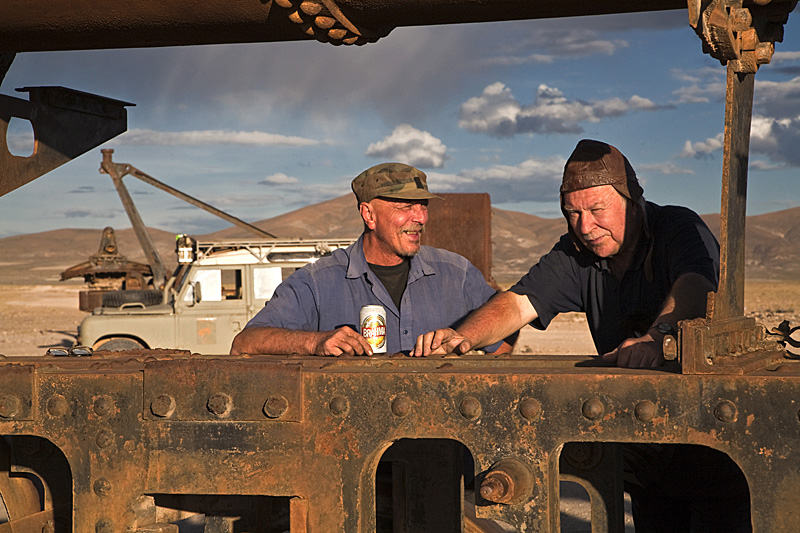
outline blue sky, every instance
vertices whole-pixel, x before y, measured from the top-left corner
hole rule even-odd
[[[629,158],[644,185],[646,197],[658,203],[687,205],[701,213],[719,212],[724,114],[725,67],[703,52],[685,11],[450,26],[400,28],[376,43],[357,48],[309,42],[18,54],[0,89],[2,93],[20,97],[14,87],[60,85],[137,104],[128,109],[128,132],[102,146],[115,149],[114,160],[131,164],[163,182],[251,222],[348,193],[350,180],[362,169],[391,159],[413,164],[428,172],[431,189],[441,192],[489,192],[495,206],[550,217],[558,216],[557,189],[564,162],[580,138],[601,139],[617,146]],[[756,214],[800,206],[800,24],[793,12],[772,62],[757,72],[749,175],[748,214]],[[68,227],[101,229],[108,224],[118,229],[130,226],[108,176],[97,173],[102,154],[98,148],[0,199],[0,237]],[[226,227],[226,223],[130,177],[125,180],[147,224],[175,233],[204,233]],[[16,120],[7,139],[15,155],[30,153],[30,127]]]

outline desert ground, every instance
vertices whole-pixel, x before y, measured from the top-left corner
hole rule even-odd
[[[71,346],[75,343],[78,325],[86,314],[78,309],[78,293],[84,286],[76,281],[56,284],[20,285],[14,284],[0,284],[0,354],[8,356],[43,355],[48,348]],[[596,354],[583,315],[571,313],[559,316],[545,332],[528,327],[524,328],[516,349],[517,354],[554,354],[579,355]],[[791,325],[800,325],[800,281],[755,281],[746,283],[745,296],[746,314],[769,328],[775,327],[783,320],[790,320]]]

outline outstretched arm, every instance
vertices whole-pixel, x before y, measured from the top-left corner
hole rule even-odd
[[[292,354],[328,356],[353,355],[373,355],[372,349],[365,338],[349,327],[344,326],[332,331],[318,332],[301,331],[270,327],[250,327],[243,330],[233,339],[230,355],[253,354],[273,354],[277,355]]]
[[[661,312],[652,325],[667,321],[676,331],[680,320],[698,318],[704,316],[706,311],[707,293],[717,290],[714,284],[703,276],[695,273],[688,273],[678,277],[666,299]],[[615,362],[618,367],[637,368],[647,368],[658,367],[664,364],[663,349],[663,339],[664,335],[652,327],[643,337],[627,339],[614,350],[603,355],[603,359],[609,362]]]
[[[474,348],[480,348],[511,337],[523,326],[532,321],[538,316],[528,297],[510,292],[503,292],[494,296],[481,307],[472,312],[456,330],[446,328],[432,331],[418,337],[412,356],[425,356],[452,353],[462,354]]]

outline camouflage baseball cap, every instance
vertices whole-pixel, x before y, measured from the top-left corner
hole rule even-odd
[[[642,197],[643,190],[639,183],[634,170],[625,156],[615,147],[603,142],[585,139],[579,142],[565,165],[562,183],[560,190],[562,196],[566,193],[603,185],[611,185],[622,195],[635,202]]]
[[[426,174],[411,166],[400,163],[384,163],[372,167],[362,172],[352,181],[351,186],[359,202],[368,202],[378,197],[413,200],[419,199],[442,198],[429,192],[426,181]]]

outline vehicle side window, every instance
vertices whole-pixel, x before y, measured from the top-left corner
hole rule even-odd
[[[216,302],[226,300],[240,300],[243,298],[242,273],[241,269],[205,269],[197,269],[193,274],[189,287],[184,297],[184,301],[191,302],[194,298],[194,284],[199,282],[200,286],[201,302]]]
[[[275,290],[282,280],[282,269],[279,267],[255,267],[253,270],[254,286],[254,299],[270,299]]]
[[[242,277],[242,269],[225,269],[221,271],[221,295],[223,300],[239,300],[243,298]]]

